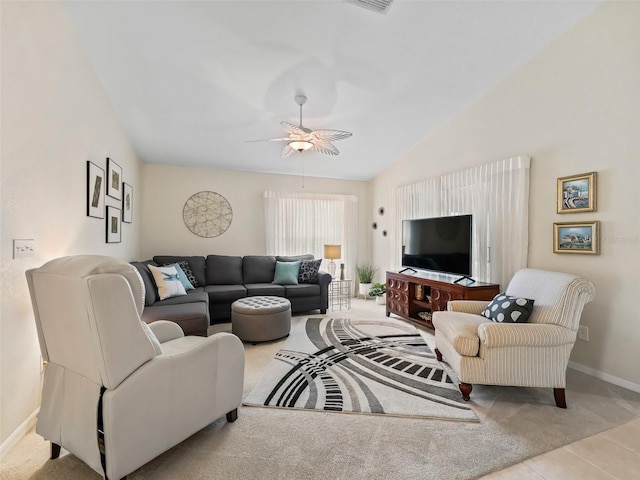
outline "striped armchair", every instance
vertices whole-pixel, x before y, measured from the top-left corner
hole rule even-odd
[[[449,301],[448,311],[434,312],[433,321],[435,330],[436,354],[438,361],[444,359],[454,370],[460,381],[459,387],[464,399],[469,400],[473,384],[500,385],[553,388],[556,405],[561,408],[566,408],[565,392],[567,367],[570,354],[576,339],[583,306],[595,297],[595,286],[591,281],[570,274],[532,269],[522,269],[514,275],[505,293],[510,296],[534,299],[534,305],[528,323],[496,323],[480,315],[489,302],[477,301]]]

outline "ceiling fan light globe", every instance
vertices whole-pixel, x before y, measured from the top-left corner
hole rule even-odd
[[[307,150],[313,147],[313,144],[310,142],[302,140],[297,140],[295,141],[289,142],[289,144],[288,144],[291,148],[300,152]]]

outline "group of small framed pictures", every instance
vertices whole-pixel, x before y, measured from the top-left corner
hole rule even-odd
[[[591,172],[582,174],[557,178],[557,213],[562,214],[568,213],[591,212],[596,211],[596,197],[597,191],[596,186],[597,172]],[[554,222],[554,253],[595,254],[600,254],[600,221],[590,221],[586,222]]]
[[[106,177],[105,170],[91,161],[87,161],[87,216],[104,219],[106,214],[106,243],[121,243],[121,223],[132,223],[133,203],[133,186],[122,181],[122,167],[111,158],[107,158]],[[106,205],[105,191],[107,196],[121,202],[116,206]]]

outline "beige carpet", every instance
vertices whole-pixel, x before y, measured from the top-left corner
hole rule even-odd
[[[130,475],[130,480],[153,479],[374,479],[470,479],[640,417],[640,395],[569,369],[567,393],[568,410],[555,408],[551,389],[475,386],[470,404],[480,419],[480,423],[443,421],[367,415],[338,415],[330,413],[240,407],[238,420],[230,425],[222,418]],[[48,461],[48,443],[31,433],[2,460],[2,479],[66,480],[73,479],[100,479],[98,475],[68,453],[55,461]],[[260,379],[263,370],[285,341],[255,345],[245,344],[247,363],[245,379],[245,396]],[[371,301],[355,300],[349,318],[368,319],[375,315],[384,320],[384,307]],[[424,332],[427,342],[431,334]]]

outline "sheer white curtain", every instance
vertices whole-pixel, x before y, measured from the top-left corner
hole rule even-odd
[[[471,168],[397,188],[395,192],[396,215],[393,250],[392,254],[396,262],[396,268],[400,265],[402,226],[402,219],[465,214],[473,214],[473,257],[472,276],[478,280],[500,284],[504,289],[516,271],[527,266],[528,246],[528,216],[530,156],[519,156]]]
[[[354,278],[357,237],[357,197],[353,195],[336,195],[264,191],[266,255],[296,255],[310,253],[316,258],[323,258],[325,244],[341,244],[342,258],[334,261],[338,264],[344,262],[347,278]],[[328,270],[324,259],[322,266],[322,270]]]
[[[431,178],[419,182],[398,187],[392,194],[392,203],[395,207],[392,223],[396,228],[392,233],[392,250],[393,268],[397,268],[401,265],[402,247],[402,220],[439,216],[441,211],[440,204],[440,182],[438,178]]]

